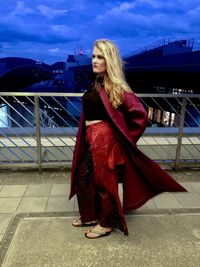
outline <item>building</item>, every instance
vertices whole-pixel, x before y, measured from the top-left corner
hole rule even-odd
[[[88,85],[87,81],[90,81],[91,79],[87,77],[91,76],[91,58],[87,57],[84,53],[82,49],[81,49],[77,55],[68,55],[67,61],[66,64],[66,70],[65,79],[67,88],[72,92],[83,92]]]

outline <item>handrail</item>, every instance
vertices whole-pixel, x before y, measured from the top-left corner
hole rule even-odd
[[[81,106],[81,98],[84,93],[22,92],[0,92],[0,96],[2,103],[6,104],[13,113],[6,113],[10,121],[5,128],[0,128],[0,156],[5,166],[10,164],[17,165],[21,158],[21,165],[25,165],[28,160],[24,160],[24,155],[28,152],[34,159],[30,164],[38,168],[40,174],[43,166],[59,163],[58,165],[64,163],[63,159],[66,155],[65,165],[70,164],[78,125]],[[194,163],[200,164],[200,157],[195,158],[193,151],[200,155],[200,140],[199,136],[200,122],[200,94],[159,94],[135,93],[141,100],[147,110],[154,107],[155,115],[153,110],[153,120],[149,120],[150,126],[146,130],[140,144],[145,151],[148,143],[151,150],[150,154],[154,153],[156,160],[169,164],[169,160],[175,169],[179,168],[185,159]],[[158,110],[162,113],[162,127],[158,127],[159,123],[155,124],[157,122]],[[169,112],[173,113],[176,119],[171,125],[171,116]],[[32,146],[32,151],[26,145],[29,141]],[[194,123],[193,125],[188,121],[187,117]],[[34,127],[29,127],[28,121]],[[168,124],[164,121],[168,118]],[[26,144],[21,146],[17,143]],[[17,128],[20,122],[21,127]],[[193,146],[191,151],[190,143]],[[7,153],[3,153],[7,148]],[[184,151],[184,156],[182,153],[182,148]],[[8,97],[12,102],[8,101]],[[164,154],[166,158],[162,157]]]
[[[55,96],[60,97],[58,96],[75,97],[80,97],[84,94],[82,93],[66,93],[48,92],[0,92],[0,96],[51,96],[49,97]],[[179,98],[188,97],[192,98],[199,97],[200,97],[200,94],[166,94],[146,93],[134,93],[139,97],[163,97],[174,98],[181,97]]]

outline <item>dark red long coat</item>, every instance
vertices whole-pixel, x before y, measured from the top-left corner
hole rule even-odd
[[[109,101],[104,88],[101,88],[99,92],[101,98],[110,117],[112,123],[116,130],[116,134],[122,146],[124,154],[126,167],[125,170],[125,174],[123,180],[123,206],[124,210],[129,210],[138,208],[144,204],[147,200],[160,193],[166,191],[171,192],[188,191],[180,185],[155,162],[150,159],[142,152],[138,148],[136,144],[144,131],[147,123],[147,115],[145,110],[138,98],[134,93],[125,92],[123,98],[123,104],[115,110]],[[76,193],[75,188],[75,171],[78,166],[78,163],[84,152],[85,148],[85,125],[84,112],[82,112],[79,129],[77,135],[73,159],[71,177],[71,190],[69,199],[73,197]]]

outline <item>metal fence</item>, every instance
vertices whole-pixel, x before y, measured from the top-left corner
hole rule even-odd
[[[0,93],[0,168],[7,168],[20,167],[31,168],[29,167],[38,168],[39,172],[45,167],[71,166],[72,157],[82,104],[81,99],[82,94],[58,93]],[[143,136],[138,142],[139,148],[148,156],[162,164],[166,164],[176,169],[182,166],[200,166],[200,95],[137,94],[148,113],[149,123]]]

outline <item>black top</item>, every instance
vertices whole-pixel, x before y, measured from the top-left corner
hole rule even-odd
[[[108,120],[109,118],[109,117],[102,101],[98,91],[93,87],[92,86],[84,93],[83,98],[83,107],[85,116],[85,120]]]

